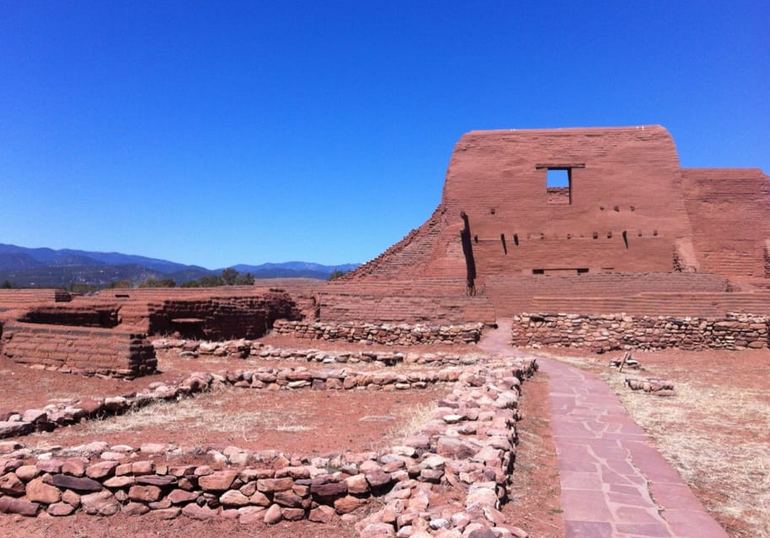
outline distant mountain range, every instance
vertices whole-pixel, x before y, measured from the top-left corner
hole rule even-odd
[[[95,286],[106,286],[117,280],[126,280],[136,284],[148,278],[172,278],[179,284],[205,276],[219,274],[224,268],[211,270],[200,266],[182,264],[165,260],[113,252],[107,253],[67,249],[29,248],[0,243],[0,282],[9,281],[15,287],[65,287],[75,284]],[[331,266],[306,262],[292,261],[281,263],[267,263],[259,265],[238,264],[231,267],[240,272],[253,274],[257,278],[297,277],[327,279],[335,270],[348,271],[356,268],[360,264],[346,264]]]

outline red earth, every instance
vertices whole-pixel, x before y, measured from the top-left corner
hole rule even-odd
[[[231,446],[252,450],[277,450],[303,455],[312,455],[345,451],[362,451],[382,448],[388,441],[395,442],[400,438],[399,431],[416,413],[442,398],[446,393],[446,387],[430,387],[403,391],[379,391],[355,390],[339,391],[307,389],[272,391],[243,388],[230,388],[201,395],[195,398],[149,406],[137,412],[57,429],[50,433],[42,432],[17,439],[29,445],[77,445],[95,440],[138,446],[143,443],[164,442],[186,447],[199,446],[220,449]]]

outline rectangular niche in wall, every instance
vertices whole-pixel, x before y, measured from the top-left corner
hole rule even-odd
[[[571,168],[549,168],[546,168],[546,182],[547,200],[548,204],[557,205],[570,205],[572,202],[572,179]]]

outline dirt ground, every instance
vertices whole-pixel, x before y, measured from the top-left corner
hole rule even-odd
[[[564,524],[560,507],[560,482],[554,442],[550,426],[550,415],[548,405],[548,380],[546,374],[539,372],[524,384],[524,392],[519,404],[524,418],[518,423],[519,443],[517,448],[515,467],[512,477],[512,497],[508,503],[503,506],[502,511],[508,523],[524,529],[532,538],[561,538],[565,535]]]
[[[770,536],[770,350],[688,352],[679,350],[648,352],[633,352],[633,357],[642,362],[642,371],[626,370],[620,373],[607,367],[608,359],[623,356],[620,352],[595,355],[562,349],[545,350],[549,355],[597,372],[611,385],[633,417],[652,437],[664,456],[678,471],[711,513],[726,529],[731,536],[738,538]],[[673,382],[675,387],[674,395],[665,397],[632,391],[623,385],[626,377],[657,377]]]
[[[446,388],[433,387],[403,391],[324,391],[312,390],[276,391],[230,388],[178,401],[162,402],[122,415],[61,428],[49,433],[42,432],[18,439],[32,446],[73,445],[99,440],[114,444],[138,445],[147,442],[166,442],[188,447],[199,446],[220,449],[230,446],[253,450],[276,450],[305,455],[314,455],[331,452],[372,450],[383,447],[388,441],[396,441],[412,423],[426,421],[436,404],[446,393]]]
[[[149,514],[142,516],[125,516],[120,514],[106,518],[79,513],[71,517],[59,518],[48,517],[26,518],[19,516],[0,516],[0,536],[12,538],[48,538],[54,536],[65,538],[113,538],[134,537],[139,538],[160,537],[211,538],[215,537],[244,538],[258,537],[271,538],[351,538],[358,536],[352,527],[338,519],[329,524],[320,524],[307,521],[284,522],[271,526],[259,523],[243,525],[235,521],[220,519],[205,521],[197,521],[183,516],[169,521],[160,520]]]
[[[22,411],[27,409],[43,407],[51,401],[59,399],[76,399],[88,396],[99,397],[122,395],[131,392],[141,390],[154,381],[167,381],[179,376],[172,372],[142,377],[133,381],[108,378],[77,376],[58,372],[33,369],[4,360],[0,368],[0,376],[3,380],[3,389],[0,393],[0,413],[10,411]]]
[[[253,449],[275,449],[310,455],[349,450],[365,450],[381,447],[418,429],[446,391],[444,387],[405,391],[261,391],[231,388],[178,402],[162,403],[124,415],[63,428],[49,434],[37,434],[20,439],[28,445],[75,444],[98,439],[113,443],[172,442],[183,446],[206,445],[216,449],[231,445]],[[522,406],[525,418],[519,425],[520,443],[517,455],[513,499],[502,509],[508,524],[526,528],[534,538],[556,538],[564,535],[559,506],[559,484],[554,448],[550,432],[547,403],[547,381],[542,374],[526,383]],[[135,517],[116,516],[106,519],[79,514],[73,517],[56,519],[45,516],[33,519],[10,516],[0,517],[0,535],[97,537],[116,536],[176,536],[184,534],[191,538],[221,536],[268,536],[282,538],[355,537],[353,527],[338,520],[330,525],[319,525],[306,521],[267,526],[259,524],[246,526],[226,520],[202,522],[183,518],[161,522],[149,516]],[[132,381],[80,377],[7,365],[12,385],[0,395],[0,409],[23,409],[42,406],[50,399],[127,394],[143,388],[153,381],[175,381],[194,371],[286,366],[319,368],[323,365],[296,361],[224,358],[205,356],[194,359],[179,357],[175,350],[159,351],[159,374]],[[266,339],[271,345],[304,349],[360,350],[363,346],[281,338]],[[481,351],[475,346],[421,346],[404,349],[408,351],[464,353]],[[389,346],[367,346],[362,349],[398,350]],[[344,368],[366,369],[368,364],[340,365]],[[448,490],[447,499],[458,493]]]
[[[94,376],[90,377],[36,369],[5,361],[0,366],[0,376],[3,380],[4,390],[0,392],[0,413],[38,408],[56,400],[127,395],[144,389],[153,382],[172,382],[181,380],[192,372],[204,371],[211,372],[242,369],[297,367],[318,368],[336,367],[358,370],[369,370],[381,367],[368,363],[322,365],[321,363],[296,360],[262,359],[255,357],[244,359],[233,357],[218,357],[210,355],[202,355],[196,358],[180,357],[177,350],[159,350],[157,354],[158,360],[158,373],[130,380]],[[391,367],[395,370],[400,369],[413,369],[408,365]],[[314,347],[306,344],[302,349],[309,349]]]

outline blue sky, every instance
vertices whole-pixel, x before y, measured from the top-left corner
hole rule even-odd
[[[301,259],[331,264],[370,259],[424,221],[438,203],[452,144],[465,132],[473,129],[662,124],[674,134],[683,166],[758,166],[770,172],[770,8],[766,2],[648,1],[564,2],[522,1],[178,2],[72,2],[19,0],[0,2],[0,243],[119,251],[211,266]]]

